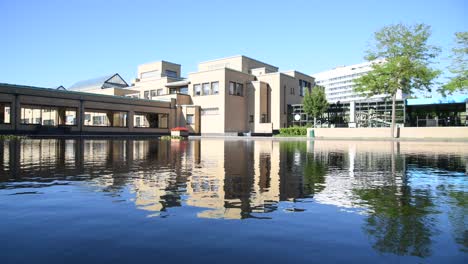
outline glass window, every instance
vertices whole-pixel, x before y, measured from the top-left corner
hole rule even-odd
[[[151,90],[151,97],[156,97],[157,95],[157,94],[156,90]]]
[[[168,77],[177,78],[177,73],[176,71],[166,70],[165,71],[165,75]]]
[[[67,108],[65,111],[65,120],[64,124],[67,125],[76,125],[76,112],[78,112],[74,109]]]
[[[22,106],[21,109],[21,124],[41,124],[41,108],[37,106]]]
[[[190,114],[187,114],[186,119],[186,123],[189,124],[194,124],[194,115]]]
[[[235,95],[235,91],[236,83],[234,82],[229,82],[229,94],[231,95]]]
[[[212,94],[219,94],[219,82],[212,82],[211,85]]]
[[[236,91],[235,95],[239,96],[243,96],[243,85],[244,84],[236,83]]]
[[[144,91],[144,99],[150,99],[150,91]]]
[[[11,109],[10,104],[4,103],[0,103],[0,124],[9,124],[11,119],[10,114],[11,116],[10,109]]]
[[[211,94],[210,87],[210,83],[203,83],[202,86],[203,91],[203,95],[209,95]]]
[[[92,110],[85,110],[84,126],[92,126],[115,127],[127,127],[127,112],[117,111],[112,111]]]
[[[201,94],[201,85],[199,84],[194,84],[194,96],[200,96]]]
[[[58,120],[57,111],[55,108],[45,107],[43,108],[42,109],[42,125],[47,126],[55,126],[58,124]]]
[[[252,123],[254,122],[254,115],[250,115],[249,122]]]
[[[179,92],[182,94],[188,94],[188,87],[181,87]]]
[[[160,75],[159,70],[153,70],[155,71],[150,71],[141,73],[140,77],[141,79],[145,78],[158,77]]]
[[[134,127],[156,128],[158,127],[158,123],[157,121],[158,117],[157,113],[135,113],[134,118]]]
[[[157,94],[158,96],[163,95],[163,89],[157,89]]]

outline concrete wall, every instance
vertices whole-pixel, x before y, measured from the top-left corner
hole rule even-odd
[[[401,127],[397,133],[399,134],[399,138],[404,139],[468,139],[468,127]],[[332,139],[336,138],[351,139],[391,139],[390,135],[391,131],[390,128],[313,128],[314,132],[316,138],[328,138]],[[312,128],[309,128],[307,135],[308,137]]]

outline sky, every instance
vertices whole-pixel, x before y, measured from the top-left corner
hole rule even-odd
[[[442,51],[434,66],[444,71],[450,61],[448,57],[456,32],[468,30],[468,0],[423,1],[415,0],[318,1],[314,0],[262,1],[249,0],[215,1],[194,1],[92,0],[42,1],[0,0],[0,82],[45,87],[69,86],[78,81],[118,73],[129,83],[136,75],[138,65],[149,62],[163,60],[181,64],[183,75],[197,70],[197,63],[208,60],[242,54],[276,66],[283,70],[293,69],[309,74],[327,70],[340,65],[348,65],[363,62],[364,52],[373,39],[373,34],[384,26],[397,23],[413,24],[424,23],[432,26],[432,36],[428,43],[440,46]]]

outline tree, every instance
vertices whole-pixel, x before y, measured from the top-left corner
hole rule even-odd
[[[305,97],[304,95],[303,103],[304,111],[308,114],[314,117],[314,128],[316,125],[316,118],[321,116],[328,108],[328,103],[326,99],[325,90],[324,92],[324,87],[320,86],[315,86],[310,94],[306,89]]]
[[[373,61],[372,67],[373,71],[356,79],[355,80],[355,91],[363,93],[369,96],[380,94],[389,94],[392,98],[392,113],[391,138],[395,136],[395,113],[396,95],[399,90],[406,94],[411,94],[416,89],[425,89],[430,91],[433,84],[433,80],[441,73],[437,70],[433,69],[429,66],[432,59],[436,57],[440,51],[439,48],[428,44],[427,42],[431,34],[430,30],[430,26],[423,24],[417,24],[410,26],[402,24],[397,24],[384,27],[374,35],[374,44],[366,53],[365,59],[369,61]]]
[[[449,70],[453,75],[449,80],[449,82],[443,86],[439,91],[443,95],[450,94],[456,91],[464,91],[468,90],[468,32],[456,32],[455,35],[455,40],[456,46],[452,49],[452,53],[451,57],[452,61],[451,65],[449,66]]]

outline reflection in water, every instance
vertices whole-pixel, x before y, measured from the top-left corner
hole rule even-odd
[[[468,196],[466,180],[468,159],[468,145],[458,143],[427,143],[302,141],[240,140],[214,140],[168,141],[127,139],[123,140],[65,139],[27,139],[19,141],[13,140],[0,141],[0,189],[17,190],[16,194],[26,194],[20,188],[38,188],[64,184],[79,184],[90,190],[97,190],[117,199],[132,201],[137,208],[148,212],[148,216],[168,217],[171,208],[197,208],[196,217],[204,218],[244,219],[249,218],[270,219],[275,217],[275,213],[304,211],[308,202],[337,206],[343,211],[343,218],[350,211],[364,216],[363,229],[378,252],[423,257],[431,256],[433,248],[432,241],[442,232],[450,232],[462,252],[468,249],[466,221]],[[438,223],[442,215],[447,215],[451,230],[446,230]]]

